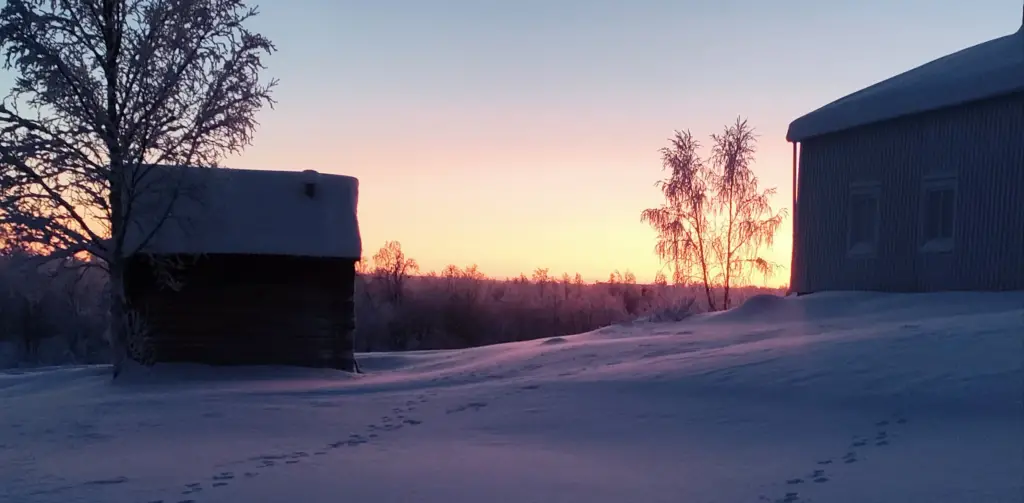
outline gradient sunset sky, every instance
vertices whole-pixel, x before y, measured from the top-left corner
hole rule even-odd
[[[512,276],[546,266],[555,274],[580,272],[587,280],[606,279],[612,270],[632,270],[642,282],[651,280],[660,266],[652,252],[655,234],[639,220],[640,210],[660,203],[654,182],[663,176],[658,152],[674,129],[688,129],[703,139],[743,114],[761,135],[756,169],[764,186],[778,187],[777,207],[790,207],[791,148],[784,138],[789,121],[845,94],[964,47],[1016,31],[1021,24],[1021,0],[943,2],[909,0],[264,0],[254,28],[269,36],[280,48],[269,60],[268,76],[280,78],[276,109],[263,112],[253,148],[226,163],[233,168],[312,170],[356,176],[361,180],[360,218],[366,257],[388,240],[398,240],[425,270],[475,263],[490,276]],[[769,256],[789,265],[791,224],[787,220]],[[788,269],[769,283],[788,283]]]
[[[475,263],[490,276],[509,276],[546,266],[555,274],[581,272],[587,280],[606,279],[613,269],[631,269],[641,281],[652,279],[660,264],[652,253],[655,233],[639,221],[640,210],[660,203],[654,184],[662,175],[658,152],[674,129],[688,129],[703,138],[743,114],[761,134],[756,169],[764,185],[778,187],[777,206],[791,206],[791,148],[784,138],[789,121],[841,96],[951,52],[1017,30],[1021,23],[1021,0],[945,2],[906,0],[276,0],[261,2],[262,17],[257,24],[281,49],[270,61],[269,74],[281,79],[276,110],[263,112],[254,147],[228,165],[247,168],[307,169],[352,175],[361,179],[360,218],[367,257],[388,240],[398,240],[425,270]],[[770,255],[788,266],[792,227],[787,220]],[[769,284],[788,283],[788,269]]]

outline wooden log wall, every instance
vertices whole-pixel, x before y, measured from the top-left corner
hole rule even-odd
[[[147,257],[132,257],[126,273],[126,291],[131,307],[139,312],[148,325],[156,362],[191,362],[221,365],[254,365],[271,364],[352,369],[354,364],[353,351],[354,315],[353,292],[355,272],[353,259],[244,255],[210,255],[184,259],[188,266],[176,275],[183,287],[176,292],[159,284]]]

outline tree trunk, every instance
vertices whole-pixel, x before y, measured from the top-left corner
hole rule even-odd
[[[111,361],[113,365],[113,378],[118,377],[129,357],[129,340],[126,303],[124,287],[124,260],[115,256],[110,258],[108,265],[109,269],[109,293],[110,315],[109,323],[111,354]]]
[[[708,304],[708,309],[710,312],[714,312],[718,310],[714,301],[714,297],[706,265],[705,266],[704,262],[702,258],[702,280]]]

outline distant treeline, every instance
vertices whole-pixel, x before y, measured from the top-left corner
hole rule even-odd
[[[405,256],[398,242],[390,242],[371,258],[359,263],[356,287],[357,351],[369,351],[460,348],[580,333],[617,323],[648,317],[657,320],[678,320],[707,309],[701,287],[668,285],[661,275],[655,284],[639,285],[631,272],[612,272],[607,282],[588,284],[579,275],[552,277],[546,268],[509,280],[489,278],[475,267],[448,266],[441,271],[421,274],[415,260]],[[104,362],[110,357],[107,339],[107,278],[101,269],[52,268],[44,271],[21,267],[29,257],[17,254],[0,255],[0,366]],[[746,288],[742,296],[778,290]]]
[[[617,323],[648,317],[657,320],[679,320],[691,314],[708,310],[703,285],[669,285],[660,273],[654,284],[640,286],[631,272],[612,272],[607,282],[586,284],[579,274],[552,277],[547,269],[536,269],[529,278],[524,274],[509,280],[490,279],[474,265],[463,268],[450,264],[440,272],[421,274],[417,262],[404,254],[399,241],[387,242],[372,258],[360,262],[356,293],[357,351],[460,348],[580,333]],[[733,302],[758,293],[782,293],[776,289],[748,287],[733,290]]]

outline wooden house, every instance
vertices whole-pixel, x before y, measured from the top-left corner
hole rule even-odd
[[[358,181],[351,177],[306,171],[302,172],[189,168],[160,166],[128,207],[126,249],[129,258],[124,281],[127,301],[147,334],[147,350],[153,361],[238,365],[273,364],[354,369],[353,345],[354,319],[353,293],[356,262],[362,254],[357,214]]]
[[[964,290],[994,291],[1024,289],[1024,34],[1023,29],[938,59],[840,99],[792,122],[786,138],[793,143],[794,209],[794,241],[791,289],[798,294],[829,290],[867,290],[901,292]]]

